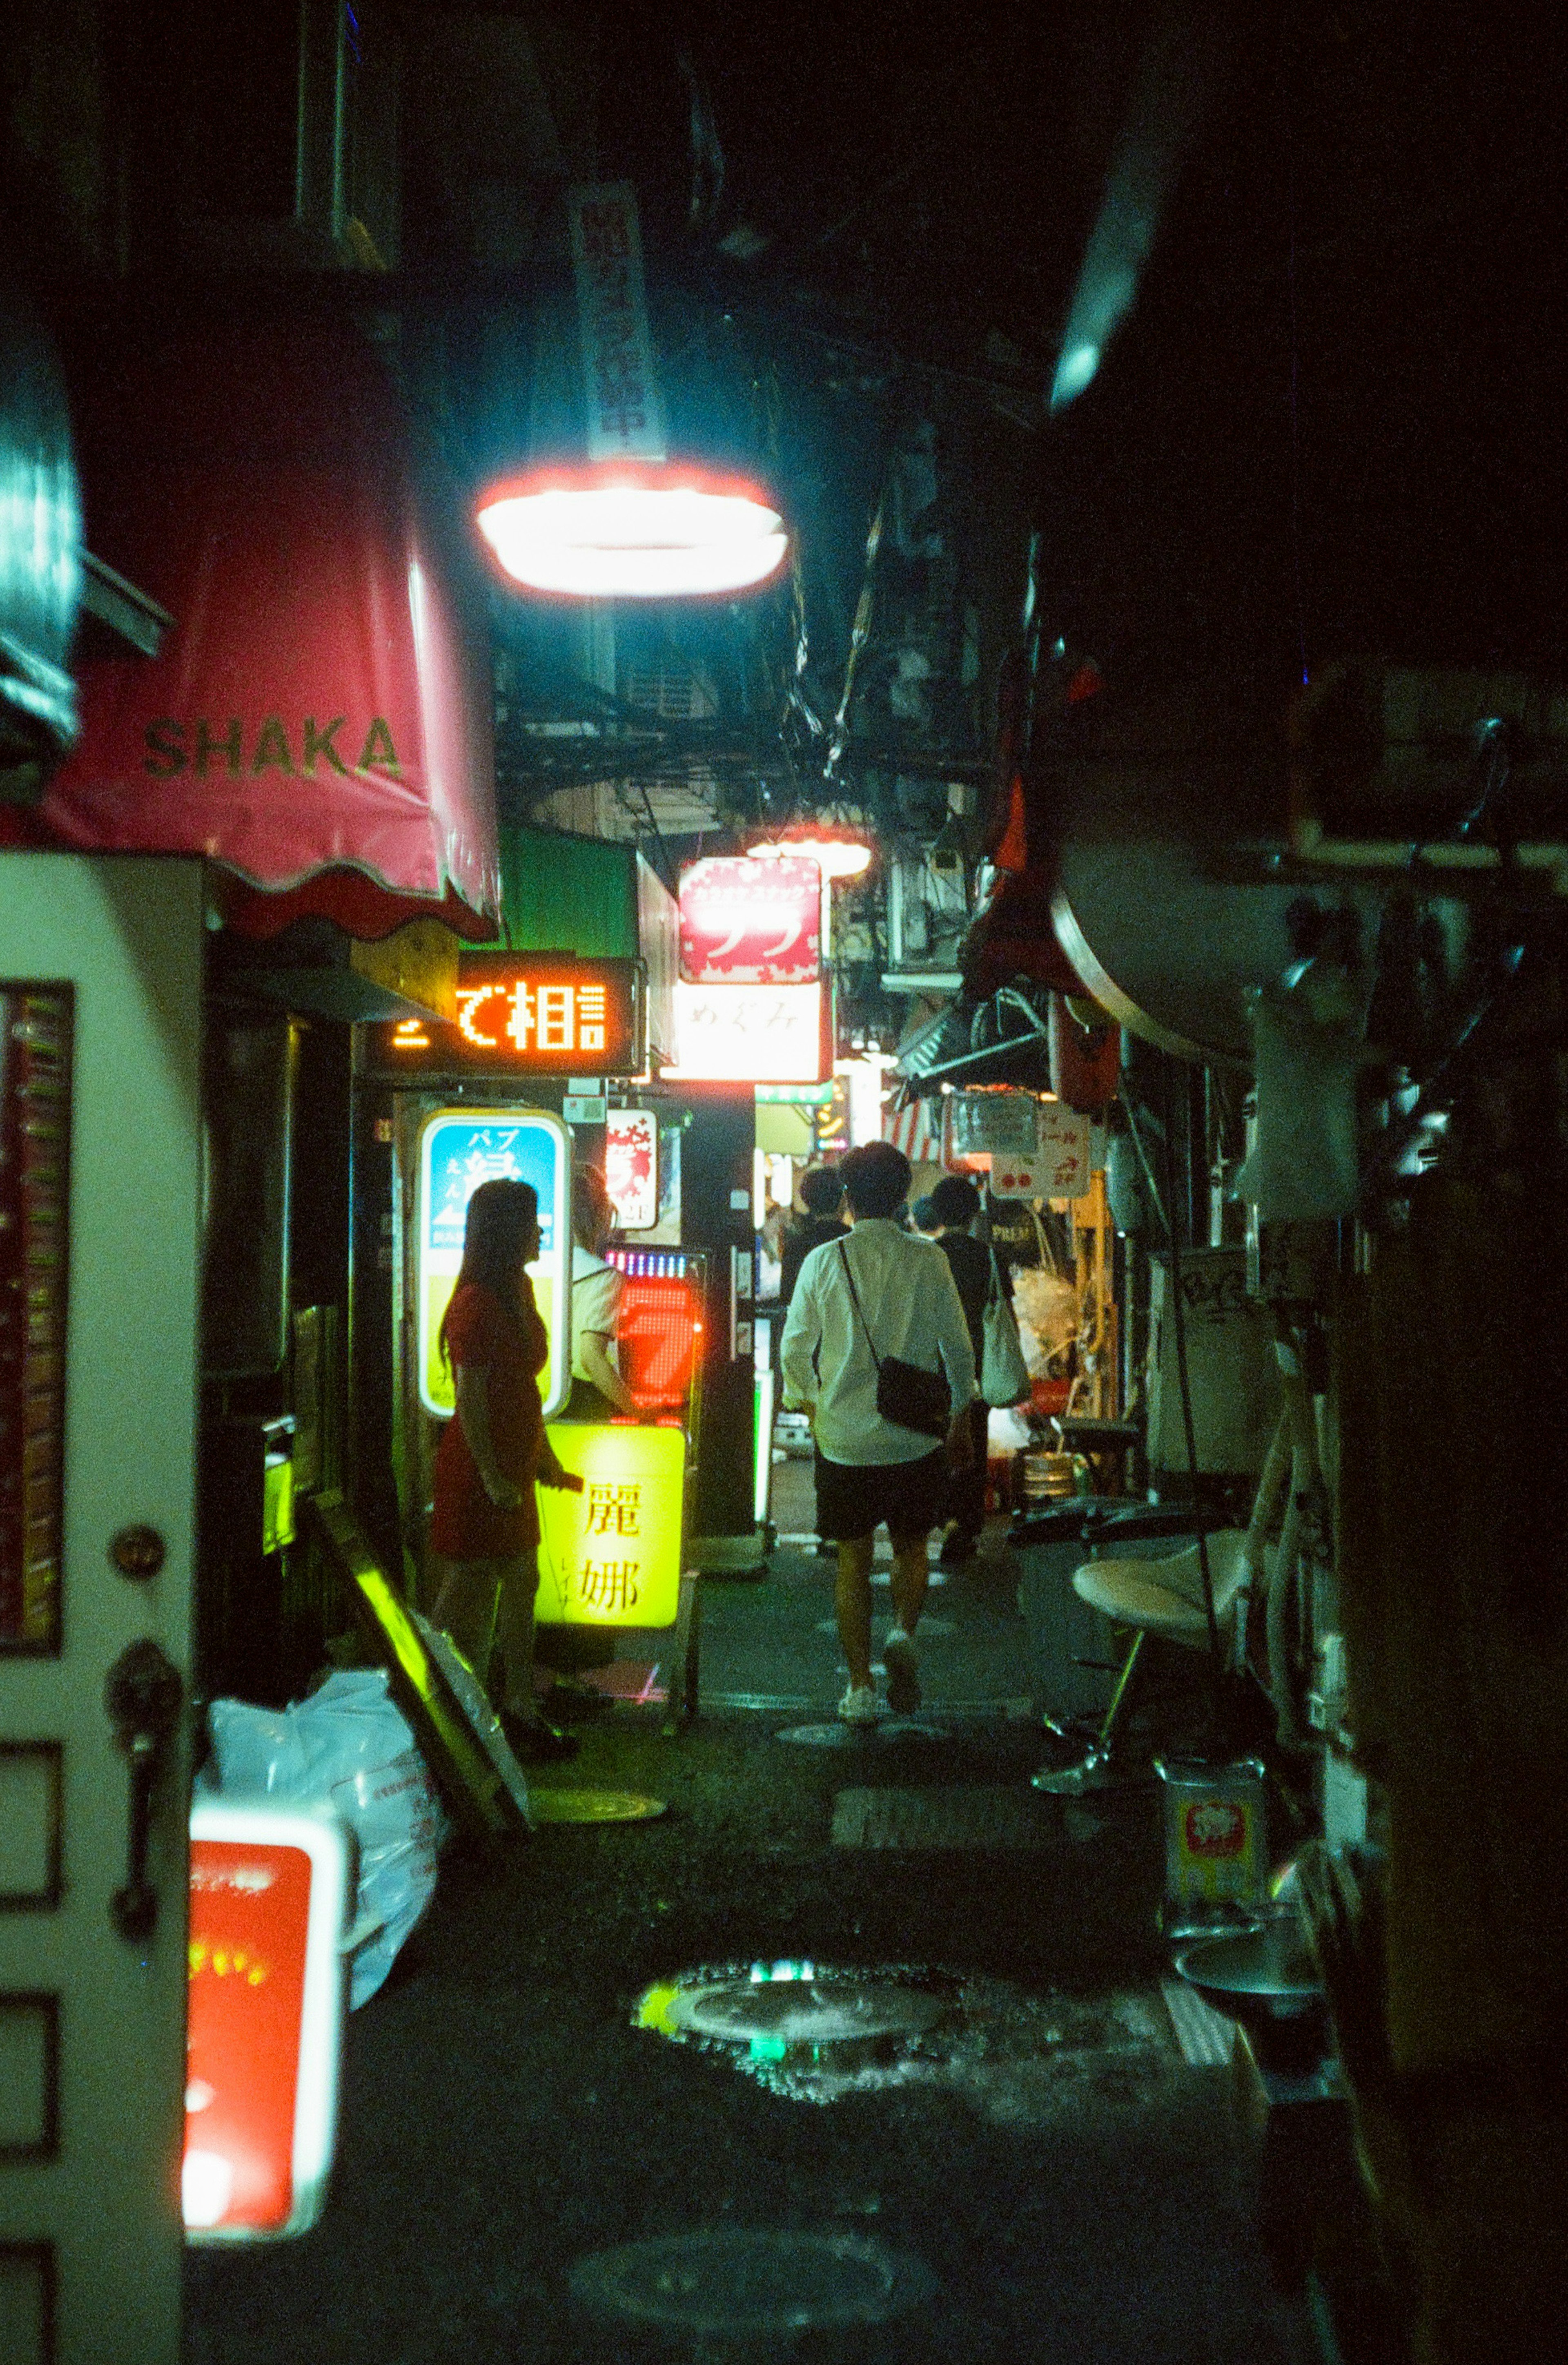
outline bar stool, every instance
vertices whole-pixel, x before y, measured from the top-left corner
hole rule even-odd
[[[1210,1638],[1204,1594],[1199,1544],[1195,1542],[1169,1557],[1110,1559],[1088,1563],[1076,1571],[1071,1583],[1078,1597],[1117,1624],[1136,1630],[1101,1725],[1081,1761],[1062,1769],[1041,1768],[1032,1778],[1035,1788],[1069,1798],[1108,1787],[1124,1777],[1117,1757],[1118,1724],[1147,1636],[1152,1633],[1193,1649],[1207,1650]],[[1206,1537],[1215,1618],[1222,1624],[1231,1614],[1252,1575],[1249,1530],[1215,1530]]]

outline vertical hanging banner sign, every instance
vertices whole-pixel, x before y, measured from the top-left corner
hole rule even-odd
[[[605,1123],[604,1181],[621,1228],[627,1232],[650,1229],[658,1220],[658,1128],[656,1113],[646,1110],[610,1111]]]
[[[566,198],[587,398],[588,453],[591,462],[622,459],[661,463],[668,456],[646,305],[635,190],[630,181],[617,184],[573,186]]]
[[[563,1121],[552,1113],[525,1108],[461,1108],[440,1111],[427,1120],[420,1133],[417,1219],[418,1350],[420,1399],[428,1411],[444,1417],[454,1410],[454,1380],[440,1351],[440,1327],[461,1265],[468,1199],[480,1183],[499,1177],[531,1183],[537,1194],[542,1251],[530,1271],[536,1303],[549,1337],[549,1357],[538,1379],[546,1416],[560,1408],[570,1391],[570,1135]]]

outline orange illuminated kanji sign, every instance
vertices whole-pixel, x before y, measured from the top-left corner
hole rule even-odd
[[[645,1064],[642,964],[630,958],[580,959],[568,955],[465,953],[460,957],[455,1023],[411,1018],[375,1028],[375,1062],[382,1073],[442,1074],[462,1071],[604,1076],[640,1074]]]

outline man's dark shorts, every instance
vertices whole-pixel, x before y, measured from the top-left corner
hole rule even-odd
[[[945,1447],[938,1446],[929,1454],[914,1461],[887,1464],[845,1465],[816,1452],[817,1532],[823,1540],[839,1541],[868,1536],[885,1522],[894,1542],[922,1539],[946,1518],[950,1474]]]

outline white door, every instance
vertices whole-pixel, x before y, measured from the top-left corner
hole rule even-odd
[[[12,2365],[175,2365],[179,2355],[190,1642],[201,1193],[200,1037],[203,896],[202,865],[185,860],[0,852],[0,2359]],[[130,1862],[134,1791],[148,1802],[142,1870]]]

